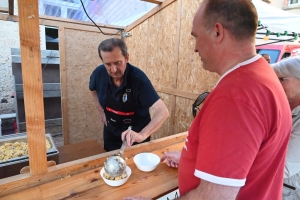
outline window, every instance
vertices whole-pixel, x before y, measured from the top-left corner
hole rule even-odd
[[[276,63],[278,60],[279,54],[280,56],[280,52],[279,50],[263,49],[257,49],[257,53],[262,54],[267,54],[271,57],[271,61],[270,64]]]
[[[300,4],[300,0],[289,0],[289,5],[291,5]]]

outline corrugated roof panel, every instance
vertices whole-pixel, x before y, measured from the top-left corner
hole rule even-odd
[[[89,16],[97,23],[121,26],[125,26],[129,25],[144,15],[158,5],[151,3],[146,2],[139,0],[82,0],[82,1]],[[65,18],[90,22],[90,19],[86,15],[81,4],[80,0],[39,0],[40,11],[40,15],[45,15]]]

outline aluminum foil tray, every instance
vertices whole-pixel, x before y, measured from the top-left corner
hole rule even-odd
[[[18,134],[13,134],[2,136],[0,138],[0,146],[7,142],[13,143],[16,142],[27,142],[27,134],[25,133],[20,133]],[[19,156],[21,157],[12,158],[6,161],[4,161],[0,160],[0,167],[17,163],[24,162],[29,160],[28,156]],[[52,139],[52,137],[50,133],[46,134],[46,138],[50,144],[51,146],[52,147],[48,150],[47,151],[47,156],[53,155],[59,153]]]

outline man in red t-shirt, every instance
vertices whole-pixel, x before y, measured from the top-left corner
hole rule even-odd
[[[179,168],[178,178],[179,182],[180,199],[203,199],[207,200],[222,199],[255,200],[281,200],[281,194],[286,151],[291,129],[291,115],[288,102],[281,86],[274,72],[267,62],[260,55],[256,55],[255,40],[258,19],[257,13],[251,1],[241,0],[204,0],[193,19],[192,35],[196,38],[195,52],[199,53],[205,70],[217,73],[222,77],[207,97],[200,111],[192,123],[182,152],[166,152],[161,161],[166,160],[167,165]],[[131,197],[126,199],[140,199]]]
[[[260,55],[256,55],[255,46],[255,34],[257,26],[257,13],[251,1],[233,0],[205,0],[201,5],[195,16],[193,23],[192,34],[196,38],[195,52],[199,53],[205,70],[218,73],[221,77],[214,89],[207,97],[200,111],[193,122],[189,130],[185,145],[182,152],[167,152],[161,161],[166,159],[169,166],[179,167],[179,181],[180,199],[211,199],[274,200],[281,199],[285,155],[291,129],[291,123],[289,105],[277,77],[268,64]]]

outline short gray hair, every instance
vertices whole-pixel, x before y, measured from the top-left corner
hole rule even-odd
[[[284,77],[295,77],[299,79],[300,79],[300,57],[298,56],[291,56],[293,57],[289,57],[271,65],[276,73],[277,74]]]
[[[101,51],[106,52],[111,52],[115,49],[113,48],[119,47],[121,49],[122,53],[122,54],[125,58],[128,54],[127,49],[127,47],[124,41],[118,38],[109,38],[111,39],[107,39],[101,42],[98,47],[98,53],[101,60],[103,60],[101,53]]]

